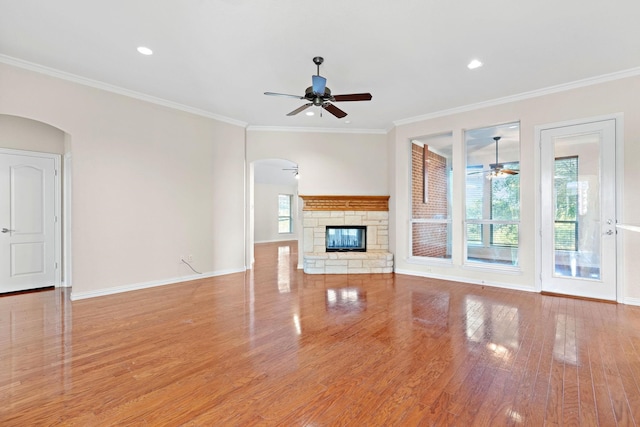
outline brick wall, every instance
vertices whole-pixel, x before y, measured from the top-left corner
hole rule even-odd
[[[424,203],[423,147],[412,143],[412,218],[417,219],[448,219],[448,211],[447,188],[448,183],[446,158],[430,151],[427,152],[427,169],[428,201]],[[443,258],[448,257],[447,244],[447,224],[420,223],[412,226],[412,240],[413,244],[412,255],[419,256]]]

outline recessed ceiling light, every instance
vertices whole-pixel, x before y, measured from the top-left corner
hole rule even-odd
[[[150,48],[142,46],[141,46],[137,48],[137,50],[138,52],[144,55],[152,55],[153,53],[153,52]]]
[[[480,67],[484,64],[482,62],[476,59],[474,59],[466,66],[470,69],[475,69]]]
[[[312,111],[309,111],[305,113],[307,116],[312,116],[316,114]]]

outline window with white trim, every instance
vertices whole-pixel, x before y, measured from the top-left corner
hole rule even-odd
[[[465,181],[465,222],[466,264],[493,264],[505,266],[518,266],[520,218],[520,195],[519,122],[465,131],[466,174]]]
[[[446,133],[418,138],[414,138],[411,142],[411,197],[412,201],[411,218],[411,257],[417,257],[451,260],[452,252],[451,230],[452,226],[451,216],[452,190],[452,133]]]
[[[279,194],[278,197],[278,233],[282,234],[293,233],[292,203],[292,195],[288,194]]]

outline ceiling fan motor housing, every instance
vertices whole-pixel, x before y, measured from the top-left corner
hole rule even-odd
[[[311,102],[316,106],[320,106],[324,102],[328,101],[332,99],[331,94],[331,90],[327,87],[325,87],[324,95],[319,95],[314,92],[312,87],[308,87],[305,91],[305,99]]]

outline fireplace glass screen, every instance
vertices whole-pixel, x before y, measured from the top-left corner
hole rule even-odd
[[[326,252],[344,252],[349,251],[362,252],[366,252],[366,226],[326,226]]]

